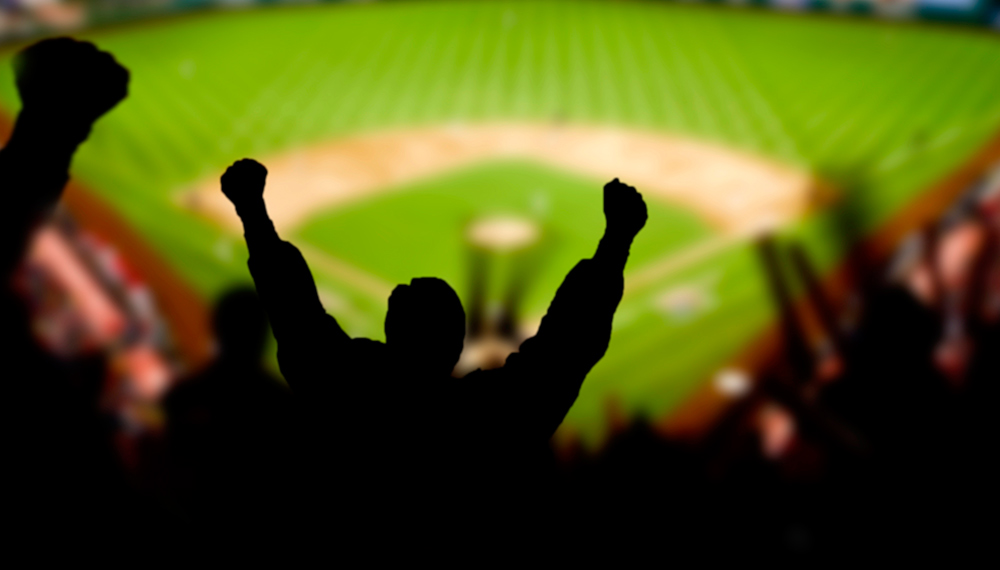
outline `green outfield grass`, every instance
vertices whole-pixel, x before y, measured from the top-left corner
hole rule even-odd
[[[516,257],[518,262],[531,263],[530,287],[523,311],[529,317],[543,314],[558,284],[579,259],[593,255],[604,228],[601,185],[531,164],[502,162],[464,170],[448,176],[414,184],[403,189],[317,216],[298,233],[306,241],[335,247],[338,257],[393,283],[408,282],[410,278],[425,275],[442,277],[463,293],[467,287],[469,252],[464,234],[468,224],[495,214],[511,215],[537,223],[541,230],[538,245],[525,252],[496,255],[493,271],[504,271],[496,278],[490,298],[501,299],[506,285],[506,257]],[[650,201],[649,215],[660,223],[650,225],[632,251],[631,261],[639,267],[712,234],[709,228],[690,212]],[[381,322],[376,322],[369,334],[380,335]]]
[[[348,134],[404,126],[507,119],[611,124],[683,134],[732,146],[815,171],[844,187],[842,207],[862,205],[861,232],[870,231],[980,147],[1000,124],[1000,39],[985,32],[920,24],[897,24],[649,2],[422,2],[294,7],[199,14],[84,33],[132,69],[130,99],[101,121],[75,161],[74,173],[136,224],[177,270],[207,296],[248,277],[240,238],[180,208],[175,197],[244,155],[261,157]],[[523,163],[497,163],[468,169],[337,211],[321,212],[294,237],[393,283],[417,275],[440,274],[465,293],[458,237],[469,217],[496,209],[535,218],[545,230],[526,307],[539,314],[573,261],[591,253],[600,233],[599,182]],[[627,294],[617,318],[611,349],[589,378],[566,424],[592,442],[603,432],[603,401],[614,396],[631,412],[664,415],[765,326],[772,313],[754,256],[746,245],[732,247]],[[630,276],[710,233],[696,218],[663,204],[652,204],[650,223],[636,245]],[[333,311],[353,334],[378,335],[385,302],[318,268],[317,279]],[[830,236],[836,212],[819,213],[787,230],[802,237],[822,269],[830,268],[844,251]],[[684,318],[656,308],[664,292],[684,283],[705,292],[709,301],[703,313]],[[0,107],[13,114],[18,107],[9,64],[11,45],[0,62]]]

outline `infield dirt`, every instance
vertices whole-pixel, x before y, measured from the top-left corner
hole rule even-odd
[[[525,159],[606,182],[616,177],[636,187],[648,197],[693,210],[721,234],[734,235],[778,226],[798,217],[817,204],[817,185],[808,173],[766,159],[703,142],[660,134],[612,127],[505,123],[477,125],[455,125],[365,134],[258,159],[268,167],[268,209],[279,230],[291,230],[319,211],[402,187],[407,183],[490,160]],[[240,226],[233,210],[219,190],[218,179],[211,179],[182,194],[182,203],[238,231]]]

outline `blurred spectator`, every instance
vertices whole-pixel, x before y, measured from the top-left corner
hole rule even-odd
[[[167,415],[168,452],[171,470],[168,493],[185,514],[204,531],[222,523],[228,528],[234,525],[273,524],[269,519],[282,502],[288,502],[288,492],[295,470],[294,412],[291,393],[284,384],[263,368],[263,351],[268,334],[267,319],[253,289],[240,288],[225,293],[215,307],[214,322],[219,354],[204,370],[180,382],[166,397],[163,406]]]
[[[85,2],[68,0],[1,0],[0,5],[0,41],[9,38],[26,36],[43,31],[63,32],[83,27],[87,21],[87,6]]]

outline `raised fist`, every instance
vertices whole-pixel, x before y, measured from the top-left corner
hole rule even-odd
[[[221,177],[221,186],[223,194],[239,209],[244,206],[260,201],[263,194],[267,174],[267,170],[263,165],[252,159],[242,159],[233,163]]]
[[[647,219],[647,209],[641,195],[635,188],[622,183],[617,178],[604,186],[604,210],[608,233],[633,238],[644,226]]]
[[[71,128],[88,129],[92,123],[127,96],[129,72],[117,62],[109,53],[100,51],[91,43],[78,41],[68,38],[41,40],[18,53],[14,60],[15,80],[21,98],[24,111]]]

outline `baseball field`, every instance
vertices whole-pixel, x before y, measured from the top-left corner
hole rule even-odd
[[[573,263],[592,254],[603,228],[601,186],[615,176],[637,187],[648,198],[649,222],[634,246],[610,350],[589,377],[561,432],[593,443],[605,433],[606,402],[613,399],[629,413],[659,418],[669,413],[766,328],[774,314],[764,278],[748,238],[760,229],[775,229],[801,240],[821,271],[831,271],[846,251],[837,233],[843,211],[856,212],[854,240],[868,235],[971,157],[1000,131],[1000,36],[974,29],[642,1],[563,1],[532,2],[418,2],[296,6],[200,13],[79,33],[112,53],[133,73],[129,99],[100,122],[74,162],[74,176],[136,228],[176,272],[208,300],[233,283],[249,280],[241,234],[217,187],[218,177],[234,159],[253,156],[270,167],[268,202],[283,237],[300,246],[313,269],[325,304],[351,335],[379,338],[390,287],[418,276],[442,276],[467,300],[469,231],[498,218],[534,227],[531,243],[518,252],[496,245],[487,297],[499,302],[515,274],[524,274],[523,327],[530,331]],[[0,56],[0,108],[9,116],[19,108],[8,59],[19,46],[8,46]]]

